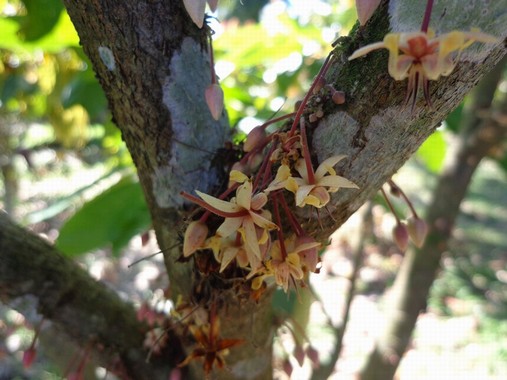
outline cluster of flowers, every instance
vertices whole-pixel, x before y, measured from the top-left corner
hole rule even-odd
[[[197,191],[198,197],[182,192],[183,197],[206,210],[199,220],[191,222],[186,231],[184,242],[184,256],[188,257],[198,250],[211,250],[219,263],[221,272],[231,265],[236,265],[247,270],[246,279],[253,279],[252,288],[256,290],[261,288],[264,281],[272,277],[286,291],[304,278],[305,273],[315,271],[318,261],[317,249],[320,245],[304,231],[287,202],[284,192],[293,193],[295,206],[322,208],[330,201],[330,194],[342,188],[358,188],[354,183],[336,174],[334,166],[346,156],[328,157],[315,171],[312,165],[306,134],[304,111],[310,95],[320,91],[324,82],[324,74],[334,57],[330,55],[296,113],[280,117],[252,130],[245,141],[243,148],[245,153],[241,161],[235,164],[230,174],[230,186],[219,198]],[[359,49],[350,56],[349,61],[382,47],[389,50],[388,71],[395,80],[408,79],[407,100],[412,99],[413,108],[421,84],[426,102],[431,107],[428,80],[436,80],[451,73],[455,66],[461,51],[476,41],[493,43],[497,39],[474,29],[470,32],[453,31],[438,37],[426,27],[430,19],[426,17],[420,32],[387,34],[382,42],[372,44]],[[213,81],[215,76],[212,70],[212,86],[206,90],[206,99],[214,118],[218,119],[223,107],[223,95],[215,90],[219,85]],[[268,136],[265,132],[267,125],[290,117],[294,120],[289,132],[277,132]],[[207,221],[211,213],[224,218],[223,222],[210,237]],[[283,209],[292,231],[287,235],[283,229],[280,209]],[[260,160],[256,159],[264,152],[268,153]],[[269,203],[275,219],[266,207]],[[311,122],[315,121],[312,114],[307,118]],[[273,169],[279,166],[273,179]],[[426,13],[431,12],[431,3]]]
[[[330,55],[295,113],[279,117],[253,129],[243,145],[244,155],[233,167],[229,175],[229,188],[217,198],[196,190],[197,196],[182,192],[183,198],[203,208],[203,214],[188,225],[184,238],[183,255],[189,257],[198,251],[208,251],[219,264],[219,273],[233,267],[242,269],[245,279],[251,280],[252,295],[264,290],[267,282],[274,282],[286,291],[301,284],[306,274],[317,270],[319,243],[304,230],[291,206],[322,208],[328,204],[332,194],[343,188],[358,189],[357,185],[336,173],[334,166],[347,157],[342,155],[329,157],[314,170],[307,139],[306,124],[316,122],[322,115],[317,112],[303,115],[310,96],[324,89],[332,92],[330,97],[337,105],[345,102],[345,94],[325,84],[324,75],[333,59]],[[433,4],[433,0],[428,0],[421,30],[416,32],[387,34],[382,41],[358,49],[348,59],[353,60],[383,47],[389,51],[388,72],[396,80],[408,79],[406,101],[412,100],[413,110],[420,87],[427,105],[431,107],[429,82],[451,74],[462,51],[476,41],[487,43],[497,42],[496,38],[473,28],[470,32],[454,31],[438,36],[428,27]],[[243,343],[237,339],[219,339],[219,317],[213,311],[208,314],[208,322],[194,325],[192,333],[199,346],[179,365],[184,365],[198,357],[205,357],[204,370],[208,374],[215,363],[220,368],[224,366],[223,357],[231,347]],[[394,240],[402,250],[406,249],[410,237],[417,246],[421,246],[427,233],[427,226],[417,215],[407,198],[391,180],[392,190],[403,197],[409,205],[413,216],[405,225],[392,209],[398,223],[393,232]],[[223,93],[217,81],[213,66],[212,42],[210,37],[211,84],[205,90],[205,99],[212,117],[217,120],[223,115]],[[201,29],[203,25],[206,1],[213,11],[216,7],[216,0],[182,0],[194,23]],[[377,0],[356,0],[360,26],[365,25],[381,2]],[[266,134],[266,126],[288,118],[294,119],[290,130]],[[211,214],[222,218],[220,225],[210,222]],[[285,217],[282,224],[282,210]],[[308,356],[314,356],[311,349]],[[303,350],[299,347],[299,357]]]
[[[342,188],[358,188],[354,183],[336,174],[334,166],[346,156],[329,157],[315,171],[311,161],[306,135],[305,118],[300,118],[297,124],[297,114],[293,124],[299,127],[286,132],[276,132],[268,136],[264,131],[269,122],[251,131],[244,144],[245,155],[240,162],[236,163],[230,173],[230,185],[226,192],[217,198],[196,190],[197,197],[187,193],[182,193],[183,197],[206,210],[200,219],[190,223],[184,237],[184,256],[188,257],[198,250],[211,250],[219,263],[221,272],[231,265],[239,266],[247,271],[246,279],[253,279],[252,288],[256,290],[262,287],[264,281],[273,278],[286,292],[291,285],[297,287],[298,282],[303,280],[305,273],[315,271],[318,263],[318,243],[304,231],[290,207],[284,193],[293,194],[296,207],[313,207],[320,209],[330,201],[330,194]],[[206,223],[211,213],[223,217],[223,222],[210,237],[209,229]],[[291,233],[287,234],[282,224],[282,209],[285,214]],[[254,158],[266,151],[268,152],[257,167],[250,166],[255,162],[260,162]],[[272,174],[274,166],[278,166],[276,176]],[[266,208],[269,203],[274,215]],[[233,191],[235,196],[225,200]]]

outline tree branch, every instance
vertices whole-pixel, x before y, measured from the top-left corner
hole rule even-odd
[[[93,279],[75,263],[64,257],[45,241],[11,222],[5,213],[0,213],[0,301],[14,306],[28,299],[31,303],[35,303],[38,311],[47,320],[53,323],[68,336],[83,346],[88,345],[92,347],[98,361],[108,369],[126,379],[166,379],[169,371],[168,363],[146,363],[147,351],[142,348],[146,327],[137,321],[133,307],[124,302],[114,293]]]
[[[346,154],[348,159],[339,164],[340,174],[356,183],[361,190],[340,190],[333,199],[332,213],[334,220],[328,218],[320,221],[325,225],[319,236],[325,237],[342,224],[396,172],[445,118],[462,100],[467,93],[506,53],[502,40],[506,38],[507,33],[504,29],[498,43],[482,46],[481,54],[469,56],[468,61],[460,62],[450,76],[431,82],[430,94],[433,101],[433,108],[429,108],[421,98],[412,111],[410,106],[404,106],[406,81],[394,81],[387,72],[387,52],[374,52],[363,58],[349,62],[348,58],[354,50],[367,44],[380,41],[393,28],[394,20],[389,24],[388,4],[385,0],[364,29],[360,27],[351,33],[352,38],[342,38],[335,51],[335,59],[326,80],[333,83],[335,89],[345,91],[347,102],[341,107],[330,102],[324,105],[325,116],[315,127],[313,137],[313,150],[319,163],[332,155]],[[318,105],[314,96],[310,108]],[[318,221],[311,224],[318,231]],[[414,25],[412,30],[418,30],[419,26]]]

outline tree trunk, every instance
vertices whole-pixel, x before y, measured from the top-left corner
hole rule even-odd
[[[408,345],[419,314],[426,309],[427,299],[432,284],[437,274],[441,257],[448,248],[448,244],[461,203],[465,196],[473,174],[481,160],[496,146],[500,143],[507,134],[507,125],[499,119],[494,118],[500,114],[504,118],[507,107],[507,95],[492,108],[491,105],[495,91],[503,73],[507,59],[504,58],[491,73],[486,76],[473,93],[471,103],[463,116],[464,123],[456,153],[448,156],[447,164],[433,194],[433,199],[428,208],[426,220],[430,229],[428,236],[422,248],[408,251],[397,276],[387,308],[387,323],[382,334],[361,373],[361,380],[384,380],[393,378],[399,363]],[[483,116],[487,111],[488,116],[485,120]]]
[[[215,195],[224,187],[230,163],[223,160],[217,151],[222,148],[230,133],[225,113],[217,123],[211,118],[203,96],[205,87],[210,83],[209,56],[207,49],[207,28],[199,29],[192,23],[181,2],[177,0],[93,0],[87,1],[63,0],[78,32],[85,52],[89,57],[108,99],[113,116],[133,157],[152,217],[160,248],[166,249],[164,255],[174,301],[181,295],[186,301],[203,297],[196,292],[201,286],[194,274],[193,260],[181,263],[181,234],[190,211],[179,195],[180,191],[192,192],[196,189]],[[319,238],[326,237],[374,194],[383,183],[393,175],[445,117],[463,98],[466,92],[506,53],[500,43],[481,46],[474,54],[467,55],[452,75],[434,83],[431,92],[435,107],[431,110],[419,101],[413,111],[403,105],[405,83],[393,81],[387,73],[387,54],[379,52],[349,63],[347,57],[357,48],[382,39],[389,29],[407,28],[419,31],[422,12],[416,24],[401,18],[405,14],[395,5],[403,2],[392,1],[391,9],[385,0],[365,28],[358,28],[334,50],[335,58],[326,80],[347,95],[347,104],[339,106],[318,96],[312,97],[305,115],[322,106],[326,116],[312,127],[314,158],[319,162],[332,155],[345,154],[348,158],[339,169],[340,173],[360,186],[360,191],[342,190],[334,197],[329,208],[332,216],[320,215],[321,229],[315,214],[305,228]],[[214,300],[220,298],[220,310],[223,338],[244,338],[249,342],[235,348],[226,359],[229,370],[220,373],[220,378],[268,379],[272,377],[271,359],[272,325],[270,291],[257,304],[252,301],[237,301],[235,292],[215,288],[208,282]],[[459,1],[447,2],[448,15],[462,11]],[[504,38],[507,31],[491,22],[496,29],[484,30]],[[16,250],[15,242],[7,241],[0,256]],[[476,18],[496,20],[494,13]],[[58,319],[63,326],[71,327],[73,323]]]

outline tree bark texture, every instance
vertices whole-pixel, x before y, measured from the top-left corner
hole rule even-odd
[[[0,212],[0,300],[15,308],[24,309],[27,304],[36,306],[38,312],[66,335],[83,346],[91,348],[97,361],[125,379],[147,379],[167,378],[169,372],[167,363],[146,363],[147,351],[142,348],[146,326],[138,322],[133,307],[122,300],[113,292],[94,280],[74,262],[65,258],[45,241],[11,222],[5,213]]]
[[[229,164],[216,152],[222,148],[230,133],[225,112],[218,122],[211,118],[204,99],[204,89],[211,83],[206,26],[201,31],[193,24],[179,0],[91,0],[87,1],[63,0],[109,102],[113,117],[134,160],[152,217],[159,245],[163,249],[173,297],[195,298],[197,281],[191,261],[181,262],[181,236],[191,209],[178,194],[183,190],[192,193],[195,189],[215,195],[225,186]],[[405,83],[393,81],[387,73],[387,53],[378,52],[349,63],[347,59],[356,48],[381,40],[390,29],[398,31],[408,27],[416,31],[421,27],[399,18],[404,8],[395,7],[404,1],[384,1],[366,27],[357,27],[349,38],[342,39],[334,51],[335,57],[326,80],[346,93],[347,103],[341,107],[318,95],[312,97],[305,116],[322,106],[326,116],[310,127],[315,162],[337,154],[345,154],[349,158],[338,168],[340,173],[360,186],[360,191],[342,190],[334,197],[329,209],[333,218],[321,213],[322,229],[314,213],[304,228],[319,238],[326,237],[373,195],[383,183],[393,175],[444,118],[463,98],[466,93],[506,52],[500,43],[489,45],[460,63],[452,75],[432,84],[433,109],[428,109],[420,100],[413,111],[403,105]],[[252,334],[255,340],[234,349],[227,359],[228,370],[221,373],[220,378],[269,379],[272,375],[271,362],[272,322],[269,291],[259,304],[247,300],[240,304],[231,290],[215,289],[222,305],[229,306],[220,309],[224,338],[247,338]],[[5,252],[15,251],[16,245],[4,245]],[[482,18],[496,20],[498,15],[490,14]],[[503,35],[496,33],[502,40],[507,32],[501,28]]]
[[[432,284],[436,277],[442,255],[447,251],[454,224],[459,212],[460,205],[465,196],[473,175],[480,161],[507,136],[507,126],[505,122],[505,111],[507,107],[507,96],[491,108],[496,88],[501,78],[507,62],[505,58],[488,74],[474,91],[471,102],[463,117],[464,123],[456,153],[448,157],[447,164],[433,194],[433,199],[427,210],[426,220],[430,229],[428,236],[422,248],[408,251],[397,276],[387,309],[387,323],[382,334],[361,373],[361,380],[381,380],[392,379],[409,342],[419,314],[426,309],[429,292]]]

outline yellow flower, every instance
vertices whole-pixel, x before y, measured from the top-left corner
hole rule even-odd
[[[278,169],[275,179],[273,180],[265,190],[266,193],[284,188],[294,193],[297,191],[298,186],[295,180],[291,175],[291,170],[288,165],[282,164]]]
[[[385,36],[383,41],[368,45],[355,51],[349,58],[350,61],[378,49],[385,48],[389,50],[388,72],[396,80],[409,79],[407,89],[407,99],[413,96],[414,102],[420,82],[421,83],[426,101],[430,106],[428,80],[437,80],[441,76],[448,76],[453,70],[458,60],[460,52],[476,41],[487,43],[498,42],[496,37],[480,32],[476,27],[469,32],[453,31],[436,37],[433,31],[423,32],[397,33],[390,33]]]
[[[277,225],[270,221],[271,217],[268,211],[262,210],[267,201],[267,197],[265,193],[259,193],[252,196],[252,182],[246,181],[236,190],[236,197],[228,201],[221,200],[207,194],[196,191],[205,203],[200,205],[212,212],[225,218],[224,222],[220,225],[216,232],[220,237],[227,237],[238,231],[243,239],[245,249],[251,264],[262,259],[261,251],[259,245],[266,242],[269,230],[278,229]],[[260,237],[258,237],[257,229],[260,229]]]
[[[341,155],[331,157],[322,162],[314,173],[314,184],[310,183],[306,165],[304,159],[299,159],[296,163],[295,168],[301,177],[292,177],[290,167],[284,164],[279,167],[276,177],[264,191],[268,192],[284,188],[290,191],[296,195],[296,206],[303,207],[307,204],[320,208],[326,205],[330,199],[329,192],[335,192],[342,188],[359,188],[354,183],[343,177],[337,175],[333,167],[346,156]]]
[[[341,188],[354,188],[358,189],[357,185],[345,178],[337,175],[333,167],[346,156],[341,155],[337,156],[333,156],[323,161],[319,166],[315,172],[314,179],[314,183],[310,183],[306,165],[304,159],[297,160],[295,168],[302,178],[294,178],[297,185],[297,189],[295,193],[297,206],[302,207],[308,204],[318,208],[325,206],[329,202],[330,198],[329,194],[337,191]]]
[[[283,249],[279,240],[275,241],[271,249],[271,259],[266,262],[266,267],[255,274],[261,274],[252,280],[252,289],[259,289],[265,279],[271,276],[275,276],[275,282],[287,292],[290,285],[296,286],[296,281],[303,279],[305,271],[306,263],[301,260],[301,253],[311,250],[320,246],[319,242],[307,240],[302,244],[298,244],[301,240],[294,235],[285,240]]]

